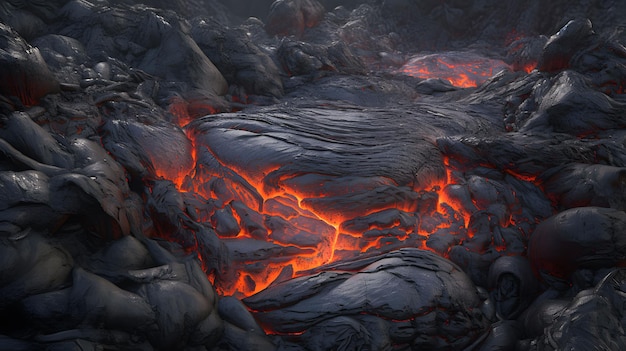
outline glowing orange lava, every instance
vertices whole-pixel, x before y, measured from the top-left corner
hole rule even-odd
[[[500,71],[510,69],[508,65],[502,61],[480,56],[472,53],[460,52],[449,52],[445,53],[422,55],[416,56],[409,60],[405,65],[400,68],[401,73],[422,79],[437,78],[448,80],[452,85],[462,88],[475,87],[483,83],[488,79]]]
[[[536,69],[537,63],[535,62],[529,62],[531,63],[526,63],[522,68],[523,71],[529,74],[530,73],[534,70]]]
[[[460,220],[464,227],[468,222],[469,215],[455,209],[455,203],[444,196],[438,197],[437,192],[447,184],[447,180],[441,180],[439,184],[427,190],[415,190],[415,197],[420,192],[426,192],[435,200],[431,209],[422,210],[423,216],[435,218],[430,220],[420,219],[416,211],[420,211],[414,200],[400,201],[372,205],[369,211],[350,218],[346,213],[325,211],[306,202],[313,195],[317,197],[333,196],[335,194],[309,194],[288,186],[288,178],[278,182],[277,187],[269,187],[264,177],[274,171],[270,169],[261,172],[261,178],[251,178],[244,170],[232,168],[242,179],[236,180],[225,178],[223,174],[199,167],[184,191],[192,191],[207,199],[216,199],[217,211],[232,207],[232,214],[239,227],[238,233],[232,234],[218,233],[223,240],[260,240],[286,248],[287,253],[277,249],[275,258],[261,259],[257,262],[245,260],[235,264],[237,272],[229,280],[215,283],[218,292],[224,295],[249,296],[264,289],[274,281],[287,279],[297,276],[298,272],[310,270],[338,260],[355,257],[363,253],[375,252],[400,246],[409,246],[426,248],[424,240],[435,231],[447,227]],[[205,185],[218,182],[226,191]],[[208,216],[200,220],[210,221],[212,217]],[[452,222],[448,216],[457,216]]]
[[[439,241],[434,247],[429,246],[429,236],[442,234],[456,243],[472,239],[468,229],[473,212],[481,209],[473,203],[464,185],[456,184],[448,159],[444,157],[443,164],[447,170],[447,175],[420,189],[399,185],[381,176],[370,182],[353,183],[349,190],[335,187],[331,176],[312,175],[313,183],[303,183],[302,174],[275,175],[282,165],[274,165],[264,169],[248,169],[221,161],[205,146],[188,134],[192,143],[194,170],[184,178],[171,179],[181,191],[194,193],[206,200],[207,206],[196,214],[197,220],[210,224],[229,250],[230,275],[226,277],[214,277],[214,285],[220,294],[241,297],[253,295],[273,283],[298,276],[299,272],[309,271],[330,263],[371,253],[380,253],[403,247],[416,247],[433,250],[445,256],[449,247]],[[363,199],[352,195],[372,192],[376,197],[367,197],[365,203],[351,203]],[[216,160],[210,165],[201,163],[202,159]]]
[[[330,210],[323,204],[317,204],[315,200],[362,191],[372,190],[367,185],[357,184],[351,189],[333,189],[333,193],[321,193],[324,184],[304,190],[294,187],[296,175],[287,175],[269,181],[268,176],[280,166],[263,170],[238,169],[236,165],[223,165],[225,169],[211,169],[197,162],[197,154],[211,152],[205,148],[197,146],[192,134],[188,136],[194,145],[192,156],[196,167],[192,174],[172,180],[181,191],[192,192],[206,199],[213,205],[210,212],[199,215],[199,220],[210,223],[214,226],[219,237],[237,252],[239,245],[266,243],[272,257],[233,259],[234,272],[232,276],[214,283],[220,295],[249,296],[264,289],[273,282],[287,279],[297,276],[299,272],[310,270],[341,259],[352,258],[361,254],[409,246],[426,248],[425,239],[432,233],[460,221],[464,227],[468,222],[469,215],[456,208],[454,200],[438,195],[450,180],[446,179],[435,180],[427,189],[411,189],[405,186],[403,196],[387,197],[382,201],[367,205],[367,210],[352,211],[348,210]],[[380,179],[369,186],[384,189],[394,189],[398,186],[391,180]],[[181,113],[177,120],[182,124],[188,122],[186,111],[177,109],[185,103],[179,102],[169,111]],[[232,223],[232,230],[219,227],[220,221]],[[422,201],[431,205],[420,208]]]

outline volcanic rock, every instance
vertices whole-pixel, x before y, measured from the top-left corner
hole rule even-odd
[[[587,19],[585,20],[573,20],[569,22],[557,33],[549,38],[543,49],[543,54],[538,64],[538,69],[542,71],[552,72],[568,68],[572,59],[574,54],[586,45],[594,33],[591,21]]]
[[[105,61],[110,56],[127,63],[135,68],[166,80],[188,84],[190,88],[201,89],[216,95],[223,95],[227,89],[226,80],[201,50],[188,32],[188,23],[183,19],[170,12],[159,12],[155,9],[138,6],[129,8],[111,7],[101,9],[89,8],[83,10],[84,14],[77,16],[75,22],[62,30],[63,35],[79,40],[85,46],[90,57],[95,60]],[[67,17],[75,16],[68,12]]]
[[[519,256],[502,256],[495,261],[491,266],[489,270],[489,277],[488,286],[491,291],[491,298],[496,307],[497,314],[503,319],[511,319],[515,318],[529,306],[532,302],[539,289],[539,283],[533,274],[530,264],[526,258]]]
[[[554,279],[569,280],[574,271],[581,268],[591,268],[610,267],[620,264],[626,257],[626,238],[623,234],[626,223],[626,213],[620,210],[595,207],[582,207],[566,210],[542,222],[536,229],[530,239],[528,251],[529,259],[534,271],[549,282]]]
[[[545,172],[542,176],[543,180],[542,183],[546,193],[558,203],[559,207],[565,209],[570,208],[591,206],[608,207],[616,209],[622,209],[626,208],[624,201],[624,168],[598,164],[580,164],[576,163],[563,166],[556,167]]]
[[[64,36],[52,34],[44,35],[32,41],[33,46],[36,46],[40,51],[44,59],[49,66],[54,68],[54,73],[57,79],[62,82],[66,82],[78,84],[81,78],[79,66],[85,64],[89,61],[85,48],[80,42],[75,39]],[[110,80],[110,77],[105,78]]]
[[[526,337],[532,339],[543,335],[545,328],[550,327],[562,311],[568,306],[570,299],[564,298],[557,298],[558,295],[553,292],[555,291],[548,291],[539,297],[523,312],[517,320],[520,327],[524,329]]]
[[[353,74],[363,74],[365,71],[364,65],[360,59],[352,51],[349,47],[342,42],[335,42],[328,46],[314,45],[302,42],[295,42],[286,38],[281,41],[281,46],[276,50],[283,67],[289,75],[301,75],[318,73],[321,71],[332,71]]]
[[[537,102],[538,106],[536,111],[532,113],[526,121],[521,121],[520,131],[526,132],[533,129],[544,131],[549,128],[556,132],[577,135],[588,135],[602,130],[622,128],[624,124],[621,118],[622,105],[603,93],[591,89],[583,76],[573,71],[564,71],[558,75],[549,83],[551,87],[546,92],[545,87],[538,91],[541,97]]]
[[[182,131],[169,123],[162,122],[149,125],[137,121],[109,120],[104,127],[106,131],[105,146],[125,167],[141,178],[163,176],[169,179],[177,179],[188,172],[193,167],[190,150],[191,146],[189,141]],[[139,160],[134,159],[136,156]]]
[[[238,84],[245,88],[246,94],[264,95],[280,98],[283,94],[283,87],[279,69],[271,58],[257,46],[243,29],[237,29],[225,28],[209,18],[196,18],[192,23],[192,37],[202,50],[223,75],[230,84]]]
[[[50,71],[38,49],[31,46],[23,39],[11,28],[0,23],[0,45],[1,49],[0,54],[0,93],[4,95],[15,97],[24,105],[32,106],[38,103],[41,98],[50,93],[55,93],[59,91],[59,84]]]
[[[2,283],[0,290],[0,308],[4,308],[26,297],[59,289],[67,284],[74,263],[71,255],[61,246],[37,233],[26,233],[24,238],[3,238],[2,252],[3,268],[0,272]]]
[[[312,334],[318,327],[321,333],[306,335],[302,338],[315,338],[312,345],[345,345],[346,349],[353,349],[359,345],[373,345],[377,329],[369,330],[365,327],[372,324],[372,318],[378,318],[389,329],[389,340],[393,343],[438,349],[446,348],[437,335],[446,335],[445,344],[461,348],[472,342],[476,335],[484,330],[487,321],[478,308],[481,302],[470,280],[456,265],[430,252],[413,249],[402,249],[379,257],[347,264],[333,266],[334,270],[297,278],[268,288],[262,292],[243,300],[254,311],[256,318],[265,326],[278,333],[296,333],[307,331]],[[331,333],[326,332],[331,325],[339,329]]]
[[[48,231],[53,232],[65,219],[65,215],[55,210],[51,202],[49,177],[40,172],[31,170],[20,172],[4,172],[0,178],[1,190],[0,197],[5,203],[0,212],[0,220],[2,224],[2,232],[11,237],[19,238],[29,233],[33,229],[37,231]]]
[[[523,347],[522,350],[558,350],[576,347],[588,349],[620,349],[626,347],[626,336],[621,329],[622,321],[624,316],[623,297],[624,291],[625,273],[623,269],[617,269],[605,277],[595,288],[582,291],[574,297],[572,301],[559,313],[554,315],[554,323],[545,329],[543,334],[531,341],[527,347]]]
[[[294,35],[298,37],[302,35],[305,29],[316,26],[324,15],[325,11],[324,6],[317,0],[277,0],[271,5],[266,24],[266,31],[271,35],[278,35],[285,36]]]
[[[218,0],[130,1],[61,0],[52,2],[11,0],[0,3],[0,19],[16,28],[2,27],[9,61],[20,56],[26,64],[11,66],[0,101],[0,316],[0,347],[17,350],[62,349],[308,350],[327,349],[500,349],[623,348],[622,284],[624,201],[622,175],[626,162],[623,124],[626,50],[619,28],[625,9],[618,1],[457,1],[276,1],[274,8],[260,8],[261,0],[237,14],[271,12],[266,24],[254,17],[236,25]],[[447,67],[446,75],[418,65],[417,56]],[[462,86],[455,77],[477,73],[476,87]],[[403,65],[422,75],[403,75]]]
[[[73,271],[72,287],[69,298],[69,311],[73,318],[84,323],[101,324],[110,329],[119,328],[128,330],[137,329],[145,330],[157,321],[155,312],[143,298],[137,295],[119,288],[107,280],[78,268]]]

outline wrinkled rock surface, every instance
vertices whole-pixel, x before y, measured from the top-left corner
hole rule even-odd
[[[260,1],[242,11],[230,11],[239,1],[195,0],[98,1],[90,0],[28,1],[11,0],[0,3],[0,220],[0,316],[1,349],[221,350],[498,349],[545,350],[575,348],[623,349],[623,248],[624,194],[623,190],[626,38],[619,30],[625,9],[618,1],[550,2],[375,1]],[[450,77],[410,75],[402,69],[416,56],[445,60],[454,57],[499,63],[477,87],[459,88]]]

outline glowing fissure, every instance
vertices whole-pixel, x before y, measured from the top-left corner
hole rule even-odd
[[[395,248],[410,246],[433,250],[425,244],[429,236],[444,231],[460,236],[459,242],[471,237],[471,231],[467,229],[472,214],[462,200],[453,197],[455,183],[450,183],[450,174],[425,190],[415,189],[422,194],[420,201],[434,203],[425,209],[417,209],[414,203],[395,204],[387,207],[376,207],[358,217],[350,218],[341,213],[326,213],[306,204],[307,196],[280,183],[278,188],[268,186],[263,179],[253,179],[243,170],[232,169],[246,185],[225,177],[219,172],[213,172],[200,165],[181,191],[192,191],[217,204],[215,211],[228,208],[239,228],[235,235],[218,234],[224,241],[243,240],[263,240],[270,244],[275,243],[285,248],[274,257],[253,261],[234,262],[237,272],[231,281],[216,282],[218,292],[224,295],[249,296],[264,289],[276,280],[284,280],[298,276],[298,272],[308,271],[339,260],[351,258],[362,253],[386,251]],[[233,192],[222,193],[206,185],[217,182]],[[254,211],[258,209],[261,216],[253,221],[246,212],[241,210],[242,206]],[[269,169],[259,174],[269,174],[273,170]],[[210,221],[211,215],[200,219]],[[255,189],[256,194],[251,194],[249,188]],[[246,221],[257,223],[251,227]]]
[[[400,68],[399,72],[414,77],[424,79],[439,78],[449,81],[451,85],[462,88],[475,87],[483,83],[497,73],[503,70],[512,70],[512,67],[500,60],[480,56],[476,54],[464,52],[449,52],[435,54],[417,55],[412,58]],[[535,64],[528,64],[520,68],[529,74],[535,68]]]
[[[192,147],[193,171],[189,175],[180,174],[171,180],[180,191],[194,193],[207,201],[207,208],[198,216],[198,220],[210,223],[231,252],[230,275],[213,281],[220,294],[241,297],[253,295],[275,282],[292,278],[330,263],[364,254],[385,252],[402,247],[417,247],[434,251],[446,257],[450,244],[429,241],[430,235],[447,237],[457,244],[472,239],[475,230],[479,230],[482,222],[477,221],[478,228],[470,228],[473,214],[487,209],[472,199],[465,184],[455,184],[456,179],[447,157],[442,158],[447,175],[422,188],[400,187],[391,180],[380,179],[368,186],[357,185],[358,191],[378,190],[377,186],[387,189],[405,189],[376,199],[366,205],[358,204],[346,210],[331,202],[354,193],[354,189],[339,189],[332,185],[328,187],[325,179],[313,186],[307,184],[305,190],[296,188],[303,174],[274,176],[280,165],[275,165],[263,170],[247,169],[224,162],[205,145],[197,142],[194,135],[188,132]],[[515,219],[510,215],[498,221],[504,228],[515,224]],[[158,175],[171,176],[172,172],[156,170]],[[535,179],[509,173],[529,182]],[[498,245],[499,250],[507,249],[503,243]],[[261,256],[253,250],[258,247]],[[205,164],[207,156],[210,164]]]

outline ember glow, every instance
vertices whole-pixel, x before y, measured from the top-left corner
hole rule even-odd
[[[353,259],[362,255],[378,254],[404,247],[414,247],[434,251],[447,258],[450,246],[472,239],[485,220],[473,215],[477,212],[491,210],[463,190],[465,185],[458,185],[448,158],[444,158],[444,165],[447,170],[445,179],[435,179],[420,187],[404,187],[383,176],[375,182],[376,186],[403,189],[401,195],[390,194],[383,199],[359,199],[354,201],[373,201],[365,207],[348,203],[336,204],[330,199],[362,190],[373,185],[356,183],[343,190],[327,185],[323,176],[315,175],[321,182],[301,188],[301,179],[310,176],[306,174],[282,175],[276,179],[273,175],[282,165],[277,164],[265,169],[236,165],[220,159],[208,146],[196,143],[194,134],[188,132],[194,169],[170,170],[157,166],[156,174],[173,182],[179,191],[197,195],[209,205],[197,215],[199,221],[209,223],[233,254],[229,276],[218,279],[210,272],[209,277],[219,293],[224,296],[232,295],[241,298],[256,294],[272,284],[294,278],[338,261]],[[528,73],[535,69],[536,63],[529,63],[521,67],[511,67],[501,60],[484,57],[474,53],[455,51],[413,56],[397,73],[424,79],[442,79],[459,88],[477,87],[502,70],[522,70]],[[174,97],[170,102],[169,112],[175,117],[174,121],[182,128],[198,117],[223,112],[206,101]],[[502,227],[523,231],[515,226],[517,214],[505,209],[506,214],[494,219]],[[256,245],[265,245],[266,254],[259,258],[252,248]],[[524,181],[535,182],[535,176],[521,176],[512,172],[507,173]],[[211,165],[198,160],[197,154],[210,154]],[[499,252],[507,251],[506,242],[502,241],[495,246]],[[490,214],[486,221],[493,221]]]
[[[428,237],[444,235],[457,244],[469,238],[468,226],[472,212],[477,209],[475,205],[464,200],[455,187],[451,167],[445,158],[444,163],[448,170],[444,179],[436,179],[421,188],[403,187],[402,195],[390,194],[383,199],[373,199],[364,212],[362,205],[354,206],[348,203],[339,205],[326,202],[326,198],[353,193],[373,187],[398,187],[393,180],[382,177],[372,184],[355,182],[349,190],[333,187],[330,176],[326,181],[318,175],[320,182],[304,189],[298,187],[298,177],[308,177],[302,174],[283,175],[274,180],[271,174],[281,166],[262,170],[244,169],[218,159],[219,166],[211,168],[197,160],[197,154],[212,152],[204,146],[198,145],[193,134],[188,133],[192,146],[195,169],[189,174],[170,179],[180,190],[200,197],[209,204],[204,212],[198,214],[199,221],[210,223],[235,256],[232,263],[233,275],[213,282],[220,295],[242,297],[251,296],[263,290],[273,283],[293,278],[334,262],[370,254],[377,254],[404,247],[419,247],[447,256],[447,248],[429,244]],[[257,257],[246,254],[247,246],[259,245],[260,241],[266,244],[267,257]],[[166,175],[173,172],[157,170],[158,174]],[[186,114],[176,117],[185,121]]]
[[[505,2],[501,1],[204,0],[26,1],[8,0],[0,6],[0,315],[0,350],[68,349],[199,350],[482,350],[498,348],[528,351],[590,348],[625,351],[626,211],[626,37],[621,30],[626,9],[618,0]]]
[[[424,79],[439,78],[449,81],[454,86],[462,88],[476,87],[497,73],[503,70],[510,70],[509,66],[501,60],[493,59],[466,52],[448,52],[414,56],[405,65],[400,68],[400,72],[410,76]]]

